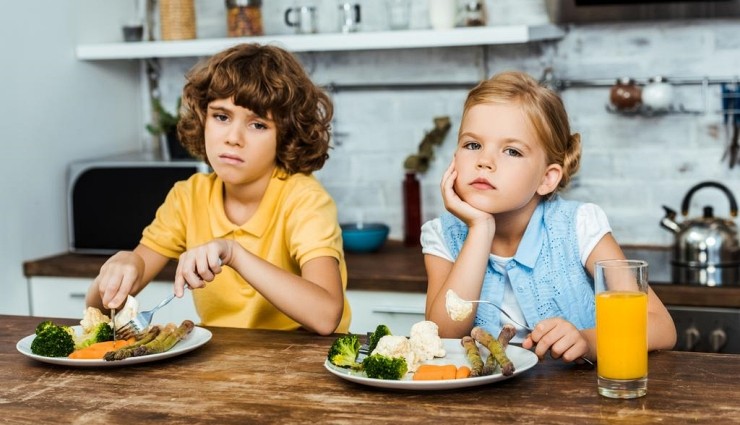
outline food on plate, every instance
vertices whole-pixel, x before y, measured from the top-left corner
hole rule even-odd
[[[473,310],[473,303],[465,300],[460,297],[450,288],[446,293],[445,304],[446,310],[450,318],[455,321],[462,321],[468,318],[471,314]]]
[[[377,346],[380,339],[384,336],[388,335],[392,335],[392,334],[388,326],[384,324],[379,324],[374,332],[369,335],[368,342],[368,352],[373,352]]]
[[[135,357],[161,353],[168,351],[184,338],[191,333],[195,326],[191,320],[184,320],[179,327],[175,323],[170,323],[163,327],[155,337],[145,344],[140,344],[130,350],[130,355],[127,357]],[[103,359],[109,361],[119,360],[115,354],[109,356],[107,352]],[[128,346],[121,349],[126,351]]]
[[[117,350],[108,352],[102,357],[107,361],[122,360],[131,356],[132,358],[135,348],[150,343],[158,336],[161,331],[161,327],[152,325],[140,339],[131,344]]]
[[[370,354],[376,355],[374,354],[395,358],[404,358],[410,371],[414,371],[418,365],[415,352],[412,349],[411,343],[407,337],[398,335],[386,335],[381,338],[378,343],[376,348]]]
[[[511,324],[505,324],[502,328],[497,339],[501,347],[504,352],[510,341],[516,333],[516,328]],[[496,368],[497,362],[496,357],[491,355],[487,357],[483,370],[485,374],[492,374]]]
[[[346,368],[359,366],[356,361],[361,345],[358,335],[354,334],[346,334],[335,339],[328,352],[328,359],[333,365]]]
[[[515,370],[514,365],[507,356],[501,343],[489,333],[481,327],[474,327],[471,331],[471,335],[477,342],[486,347],[499,365],[500,365],[503,376],[509,376],[513,374]]]
[[[438,333],[438,325],[432,321],[421,321],[416,323],[411,327],[409,340],[417,362],[424,362],[432,359],[436,357],[444,357],[446,354],[444,349],[444,345]]]
[[[444,345],[438,334],[438,326],[433,321],[422,321],[414,324],[411,328],[410,337],[391,335],[385,335],[380,339],[376,348],[370,353],[374,354],[377,353],[392,357],[404,357],[408,365],[410,371],[415,371],[420,364],[436,357],[445,357]]]
[[[499,333],[498,340],[505,350],[511,339],[515,336],[516,332],[516,328],[511,324],[508,323],[503,325],[501,332]]]
[[[410,337],[399,335],[393,335],[387,325],[381,324],[377,326],[374,332],[368,335],[369,355],[360,362],[357,361],[361,345],[357,334],[349,334],[340,336],[335,339],[329,349],[327,359],[332,365],[365,373],[367,377],[379,379],[401,379],[406,373],[416,371],[420,364],[436,357],[442,357],[446,355],[443,342],[439,336],[437,324],[431,321],[422,321],[414,324],[410,331]],[[461,375],[468,376],[469,372],[461,371]]]
[[[438,364],[422,364],[413,375],[412,380],[439,380],[462,379],[467,378],[471,376],[471,368],[464,365],[458,366],[451,364],[440,365]]]
[[[122,308],[118,311],[114,318],[114,323],[116,330],[122,327],[135,318],[138,313],[139,309],[139,304],[137,299],[130,295],[128,295],[126,302]]]
[[[98,360],[103,359],[105,354],[108,352],[116,350],[131,344],[136,340],[132,338],[127,340],[117,340],[115,341],[111,340],[102,342],[94,343],[83,348],[77,349],[68,356],[71,359],[93,359]]]
[[[469,336],[464,336],[461,340],[461,345],[465,348],[466,357],[471,366],[470,376],[478,376],[492,374],[490,373],[484,373],[484,364],[477,344],[473,338]]]
[[[83,318],[80,322],[82,333],[74,335],[75,346],[75,350],[80,350],[93,344],[109,341],[113,341],[113,330],[109,318],[98,309],[94,307],[89,307],[85,310]]]
[[[460,379],[467,378],[471,376],[471,368],[467,366],[462,365],[457,368],[455,379]]]
[[[452,364],[441,365],[433,364],[423,364],[418,367],[412,378],[414,380],[443,380],[456,379],[458,367]]]
[[[364,371],[368,378],[391,380],[399,380],[403,378],[408,371],[408,366],[404,357],[391,357],[380,354],[372,354],[363,360],[362,365]],[[383,337],[387,338],[388,336]]]
[[[36,336],[31,344],[31,352],[37,355],[49,357],[66,357],[74,351],[74,339],[73,341],[74,330],[67,326],[59,325],[47,320],[38,324],[35,331]]]

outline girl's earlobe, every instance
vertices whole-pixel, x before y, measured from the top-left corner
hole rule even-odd
[[[547,168],[544,175],[540,185],[537,190],[537,194],[544,196],[552,193],[556,191],[559,184],[562,178],[562,166],[555,164],[550,164]]]

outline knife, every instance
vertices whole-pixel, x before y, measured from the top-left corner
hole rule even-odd
[[[111,308],[110,311],[110,316],[113,333],[113,340],[115,343],[116,339],[116,328],[114,319],[115,317],[116,312],[115,308]]]

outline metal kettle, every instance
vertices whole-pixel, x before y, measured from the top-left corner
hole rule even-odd
[[[714,217],[713,206],[705,206],[701,217],[688,219],[681,223],[676,222],[676,212],[663,205],[666,214],[659,224],[676,235],[671,263],[673,283],[712,286],[740,285],[740,252],[737,227],[734,222],[738,209],[736,199],[727,187],[717,182],[708,181],[697,184],[688,191],[683,200],[681,210],[682,216],[687,217],[691,198],[696,191],[708,187],[718,188],[724,192],[730,202],[730,219]]]

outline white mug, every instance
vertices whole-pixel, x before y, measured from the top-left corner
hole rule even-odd
[[[436,30],[445,30],[454,28],[457,20],[457,0],[429,0],[429,17],[432,28]]]
[[[359,30],[361,19],[361,9],[360,4],[348,2],[344,2],[339,5],[339,23],[340,31],[344,33],[355,32]]]
[[[300,7],[293,7],[285,10],[284,19],[286,25],[296,28],[296,33],[301,34],[310,34],[317,33],[317,23],[316,8],[313,6],[302,6]],[[295,19],[291,19],[292,16]]]

